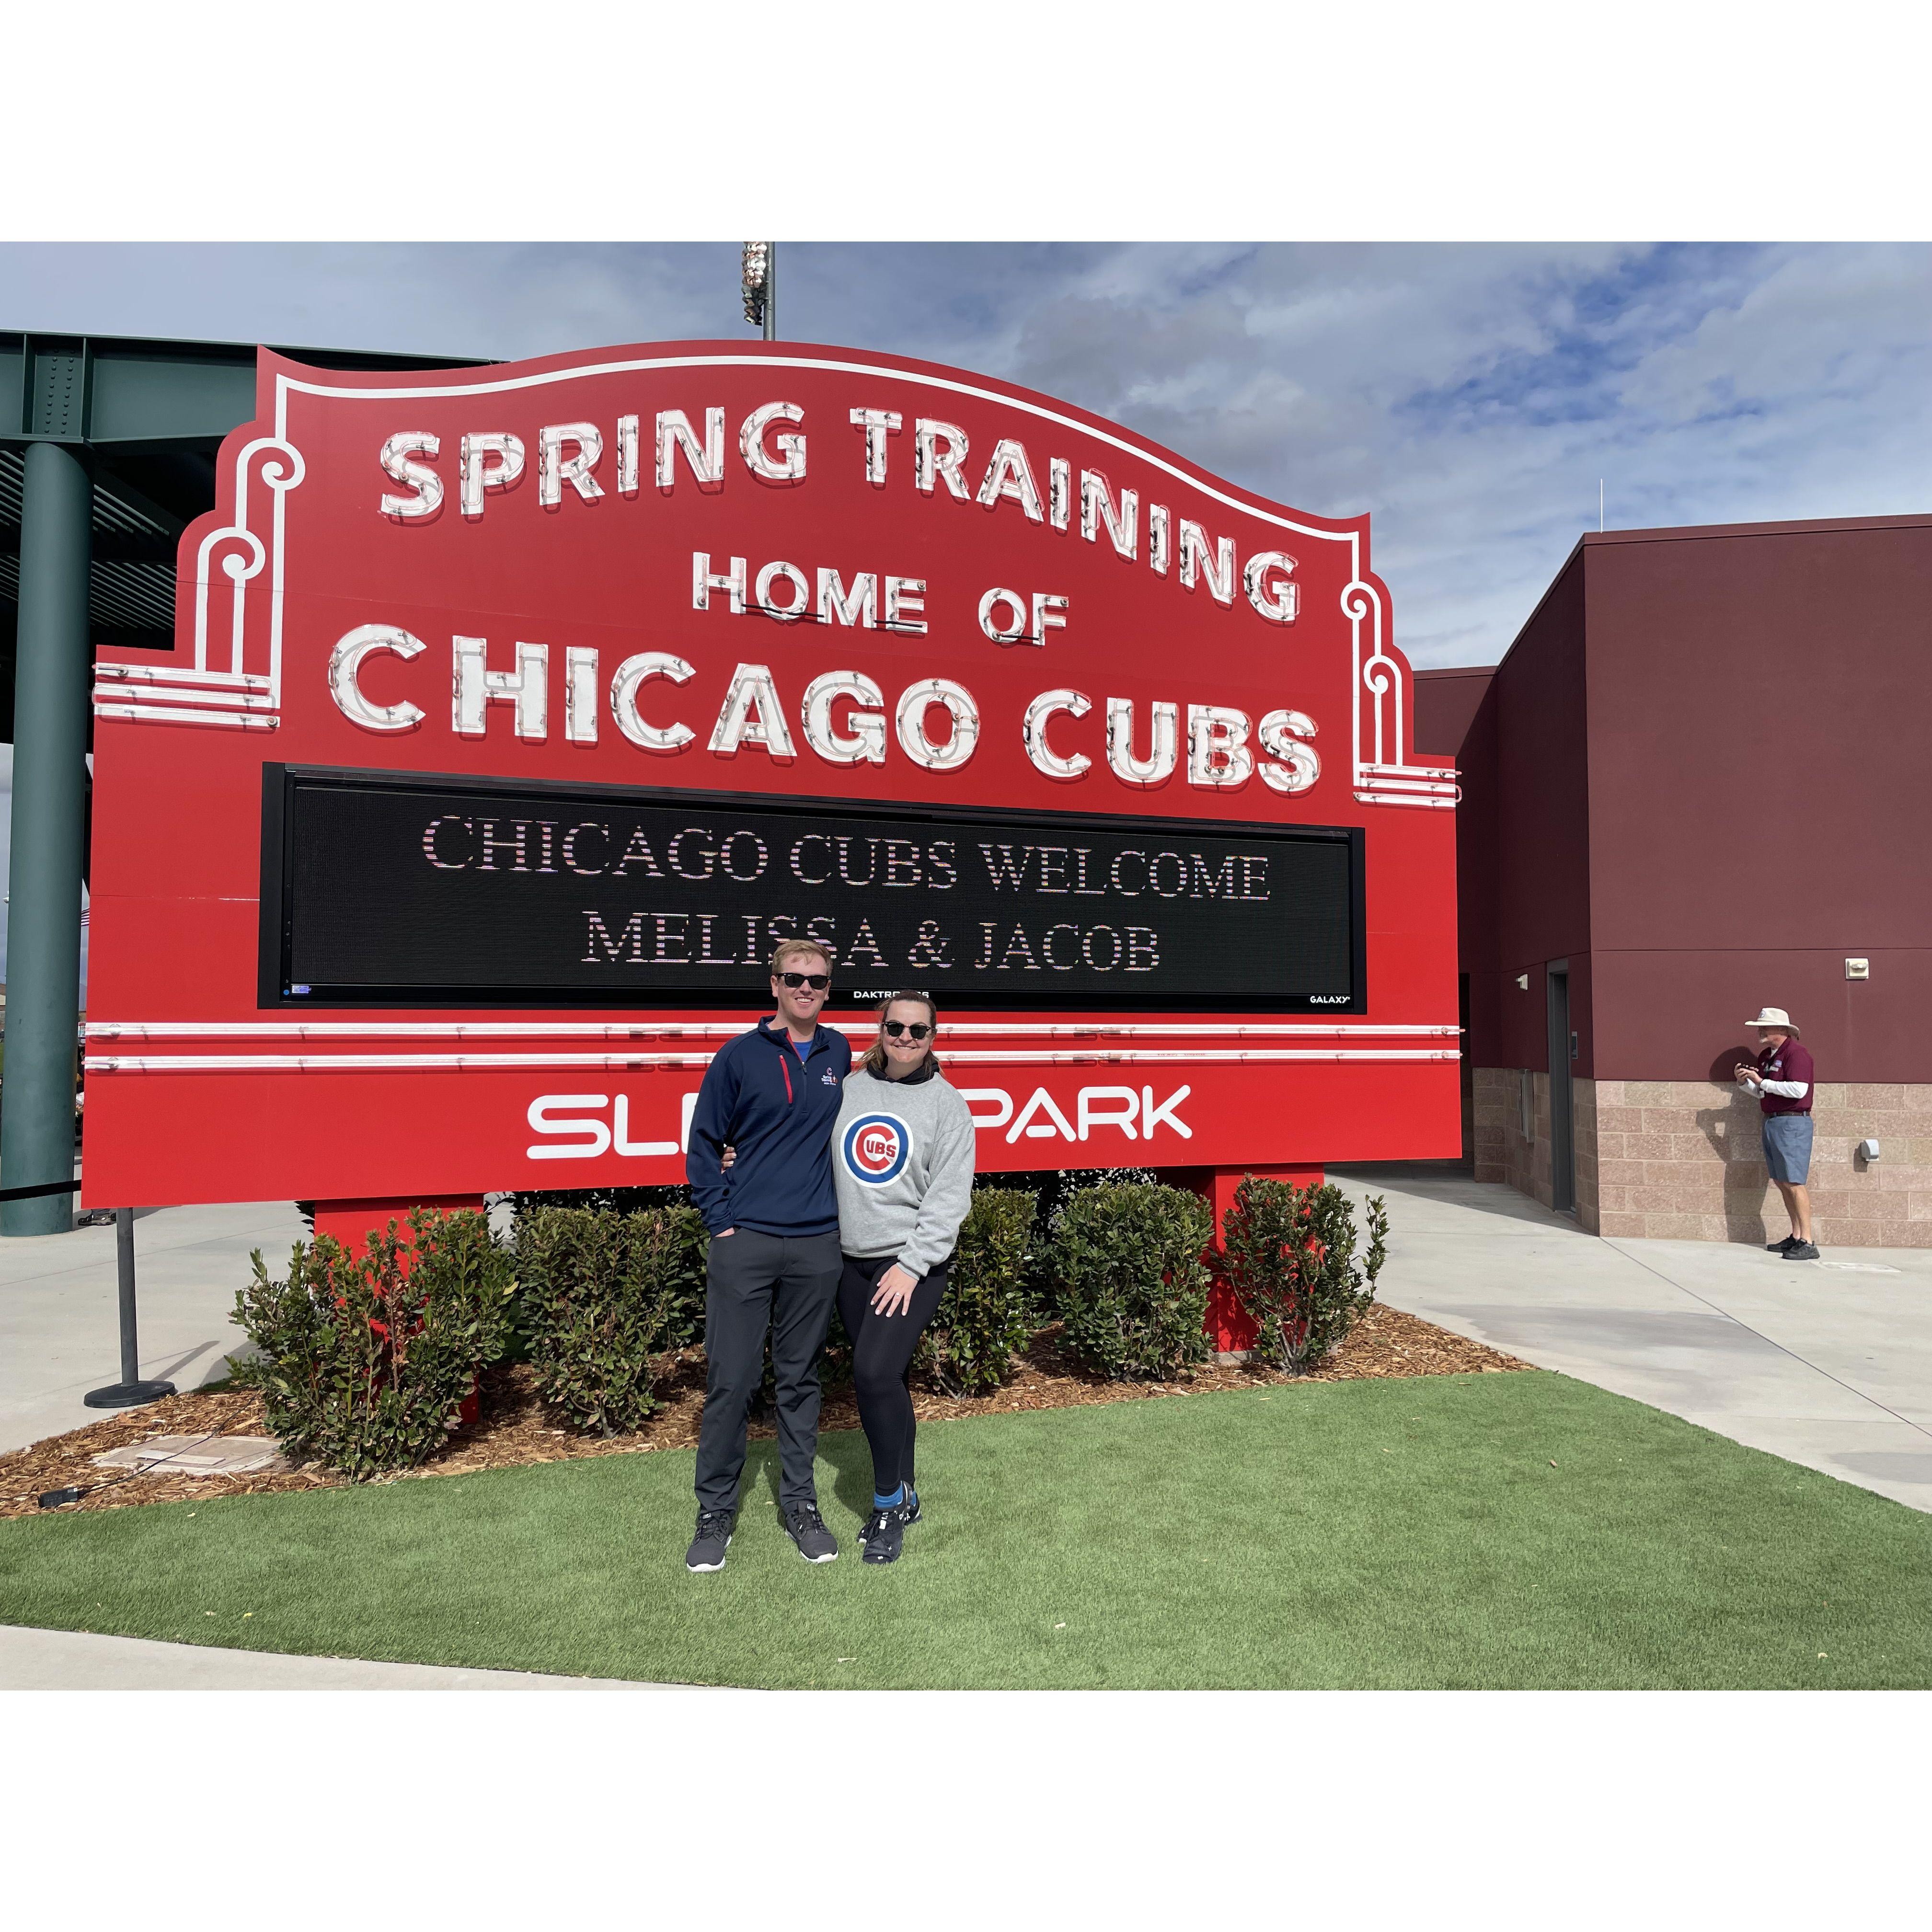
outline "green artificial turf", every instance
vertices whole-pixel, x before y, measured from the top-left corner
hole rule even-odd
[[[869,1459],[856,1433],[821,1438],[820,1500],[844,1550],[836,1564],[802,1563],[778,1526],[772,1444],[754,1446],[738,1532],[725,1571],[694,1576],[681,1564],[692,1520],[691,1453],[660,1451],[427,1480],[0,1522],[0,1621],[290,1652],[690,1682],[809,1687],[1924,1687],[1932,1683],[1932,1518],[1558,1375],[1532,1372],[1336,1383],[1156,1400],[931,1424],[920,1434],[922,1521],[897,1567],[862,1566],[855,1534],[869,1497]]]

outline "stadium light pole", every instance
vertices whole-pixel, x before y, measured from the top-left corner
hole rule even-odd
[[[770,342],[777,339],[776,315],[776,243],[769,242],[743,243],[742,252],[741,283],[746,320],[755,325],[762,325],[763,339]]]

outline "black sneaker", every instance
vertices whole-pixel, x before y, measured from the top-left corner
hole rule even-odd
[[[885,1564],[896,1562],[902,1553],[904,1531],[908,1518],[904,1506],[874,1509],[863,1530],[862,1561],[867,1564]]]
[[[921,1520],[922,1510],[918,1492],[909,1484],[907,1486],[908,1501],[901,1508],[900,1514],[903,1524],[908,1526]]]
[[[782,1513],[784,1526],[801,1554],[808,1562],[824,1564],[836,1559],[839,1550],[836,1540],[824,1523],[815,1502],[805,1502],[786,1508]]]
[[[1781,1255],[1789,1252],[1791,1249],[1801,1244],[1796,1235],[1788,1235],[1781,1240],[1766,1244],[1767,1251]]]
[[[713,1572],[723,1569],[734,1530],[734,1514],[728,1510],[700,1510],[698,1516],[695,1535],[686,1553],[686,1568],[694,1572]]]
[[[1798,1242],[1786,1248],[1783,1258],[1796,1261],[1814,1261],[1820,1258],[1820,1251],[1814,1244]]]

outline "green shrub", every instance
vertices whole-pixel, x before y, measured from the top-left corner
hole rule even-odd
[[[259,1352],[247,1365],[247,1382],[262,1390],[267,1426],[292,1456],[322,1461],[358,1480],[421,1463],[442,1445],[482,1367],[499,1355],[505,1340],[512,1268],[482,1214],[416,1210],[404,1234],[393,1220],[359,1256],[327,1235],[294,1246],[287,1278],[272,1281],[259,1250],[252,1256],[254,1280],[237,1294],[234,1318]]]
[[[626,1214],[569,1208],[540,1208],[520,1217],[514,1233],[520,1324],[538,1391],[548,1406],[574,1426],[607,1436],[634,1432],[656,1408],[652,1358],[688,1345],[702,1335],[707,1240],[700,1216],[688,1208],[670,1207]]]
[[[1068,1348],[1085,1366],[1113,1379],[1164,1378],[1205,1358],[1209,1345],[1204,1324],[1210,1276],[1202,1256],[1213,1232],[1212,1211],[1198,1196],[1183,1190],[1149,1182],[1096,1187],[1075,1195],[1062,1209],[1050,1261]]]
[[[1385,1256],[1388,1219],[1383,1197],[1371,1197],[1366,1203],[1370,1244],[1366,1256],[1357,1262],[1358,1230],[1348,1198],[1333,1183],[1298,1188],[1291,1184],[1250,1175],[1238,1186],[1225,1220],[1220,1270],[1240,1309],[1257,1324],[1257,1352],[1278,1366],[1298,1373],[1316,1365],[1339,1343],[1371,1302]]]
[[[1035,1326],[1028,1279],[1029,1244],[1036,1215],[1032,1194],[1016,1190],[976,1188],[959,1234],[957,1256],[940,1302],[919,1345],[914,1365],[951,1395],[986,1394],[1011,1379],[1012,1354],[1030,1340]]]
[[[1034,1203],[1033,1242],[1026,1272],[1027,1295],[1033,1306],[1033,1323],[1036,1330],[1054,1318],[1059,1311],[1058,1292],[1053,1276],[1053,1238],[1069,1202],[1093,1187],[1125,1187],[1159,1178],[1150,1167],[1050,1167],[1011,1169],[997,1174],[983,1174],[973,1184],[974,1189],[1024,1193]]]

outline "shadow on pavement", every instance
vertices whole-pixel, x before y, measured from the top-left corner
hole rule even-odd
[[[1528,1222],[1556,1230],[1578,1231],[1578,1223],[1573,1216],[1558,1214],[1502,1182],[1476,1182],[1468,1165],[1457,1161],[1340,1165],[1328,1169],[1328,1178],[1375,1190],[1384,1189],[1412,1198],[1446,1202],[1504,1219]]]
[[[161,1367],[154,1378],[180,1383],[184,1369],[214,1352],[226,1364],[227,1346],[218,1340],[205,1342],[181,1355],[176,1360]]]

